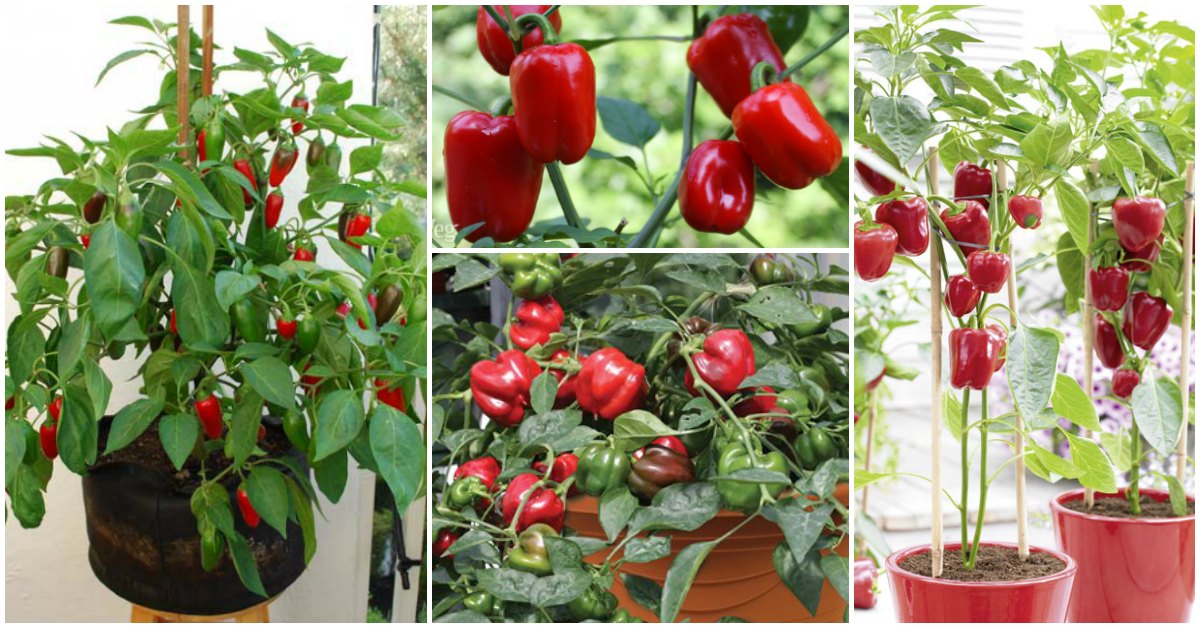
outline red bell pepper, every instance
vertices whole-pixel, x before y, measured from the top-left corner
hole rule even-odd
[[[988,385],[994,372],[995,356],[995,342],[985,329],[962,327],[951,331],[949,337],[951,379],[951,387],[958,389],[968,387],[975,390],[984,390]]]
[[[234,168],[246,178],[254,190],[258,192],[258,184],[251,163],[248,159],[238,159],[234,161]],[[244,187],[242,190],[245,207],[249,207],[254,203],[254,197]]]
[[[1042,199],[1031,196],[1017,195],[1009,198],[1008,209],[1013,219],[1019,227],[1027,229],[1037,229],[1041,224],[1043,213]]]
[[[525,150],[518,138],[516,118],[509,116],[494,117],[484,112],[466,111],[456,115],[446,128],[444,150],[447,202],[454,227],[459,230],[478,223],[484,223],[465,237],[472,242],[487,237],[499,242],[507,242],[515,239],[525,232],[532,220],[542,185],[544,165],[534,160]]]
[[[1163,200],[1152,197],[1138,196],[1134,198],[1119,198],[1114,201],[1112,209],[1113,226],[1123,247],[1127,250],[1137,251],[1148,247],[1157,240],[1162,233],[1165,222],[1166,210]]]
[[[454,476],[456,480],[466,477],[474,477],[478,479],[486,486],[488,490],[494,492],[496,488],[497,481],[501,473],[501,468],[499,462],[491,456],[485,456],[464,462],[457,467]]]
[[[1124,323],[1122,328],[1125,336],[1134,346],[1148,351],[1152,349],[1165,332],[1171,321],[1173,314],[1171,309],[1164,300],[1153,296],[1146,292],[1134,292],[1126,308],[1124,315]]]
[[[256,528],[260,522],[260,516],[254,507],[251,503],[248,495],[244,488],[239,487],[236,493],[239,509],[243,519],[249,527]]]
[[[584,359],[580,370],[576,376],[575,392],[581,408],[608,420],[614,420],[618,416],[642,406],[647,390],[644,367],[627,358],[619,349],[608,347],[595,352]]]
[[[855,609],[870,609],[875,607],[877,603],[875,588],[875,583],[878,572],[871,558],[857,558],[854,563],[853,583],[854,587],[853,601]]]
[[[506,524],[512,525],[516,518],[516,531],[519,532],[536,523],[544,523],[558,531],[562,530],[565,512],[562,500],[553,490],[546,488],[533,488],[541,479],[533,473],[522,473],[513,478],[509,483],[501,500],[501,513]],[[520,510],[520,516],[517,520],[517,511]],[[524,500],[524,508],[520,506]]]
[[[703,345],[703,351],[693,355],[692,360],[699,377],[720,395],[727,397],[737,393],[745,379],[756,372],[756,361],[753,347],[748,337],[744,332],[734,329],[721,329],[706,336]],[[685,387],[692,396],[698,396],[699,392],[696,387],[692,370],[688,368],[685,373]]]
[[[973,284],[984,292],[993,294],[999,292],[1003,287],[1009,276],[1011,264],[1008,254],[992,251],[980,250],[969,254],[966,260],[967,274]]]
[[[687,65],[698,81],[713,98],[726,116],[731,117],[737,105],[752,93],[752,71],[761,62],[770,62],[777,72],[787,67],[782,52],[774,40],[765,21],[754,14],[743,13],[719,17],[710,23],[703,34],[690,44],[687,54]]]
[[[678,190],[678,197],[682,216],[693,229],[704,232],[731,234],[738,232],[747,224],[753,209],[755,188],[753,163],[737,141],[708,140],[696,147],[689,157]]]
[[[813,104],[804,88],[790,81],[762,86],[740,102],[733,112],[732,123],[736,136],[753,162],[764,175],[778,186],[791,189],[805,188],[816,179],[833,173],[841,163],[843,152],[841,141],[837,134]],[[754,72],[753,81],[757,84],[767,69],[765,63],[759,65]]]
[[[954,198],[957,203],[971,198],[982,204],[985,210],[990,207],[990,198],[993,191],[993,179],[991,171],[987,169],[969,162],[964,161],[957,164],[953,172],[954,186]]]
[[[648,445],[635,450],[630,456],[634,462],[638,461],[645,455],[647,447],[652,446],[659,446],[670,450],[686,458],[689,454],[685,444],[678,438],[671,435],[657,437]]]
[[[223,429],[222,414],[219,399],[214,395],[210,394],[200,399],[197,399],[194,403],[194,407],[197,415],[203,427],[205,434],[211,439],[219,438],[222,434]]]
[[[779,405],[778,403],[774,388],[767,386],[762,387],[750,391],[751,396],[737,404],[733,409],[735,414],[739,416],[746,416],[758,414],[766,414]]]
[[[558,382],[556,394],[555,408],[559,409],[566,408],[576,401],[576,376],[560,368],[554,368],[554,364],[563,364],[570,359],[571,353],[565,349],[560,349],[554,353],[551,359],[551,365],[548,369]]]
[[[284,196],[277,190],[271,192],[266,199],[264,210],[264,216],[266,227],[271,230],[277,225],[280,218],[284,201]]]
[[[447,554],[448,549],[458,540],[459,535],[449,529],[444,529],[439,532],[432,545],[432,550],[434,554],[435,558],[443,558],[447,560],[453,559],[453,554]]]
[[[524,419],[525,409],[530,404],[530,387],[534,378],[541,373],[541,368],[534,360],[521,351],[513,349],[500,353],[494,361],[482,360],[473,365],[470,371],[470,386],[477,404],[486,416],[502,426],[509,427],[517,425]]]
[[[1119,367],[1124,361],[1125,355],[1116,330],[1101,314],[1096,313],[1093,324],[1094,339],[1093,343],[1096,356],[1105,367],[1112,369]]]
[[[272,157],[269,174],[269,185],[272,187],[278,187],[292,170],[298,158],[298,151],[294,141],[290,138],[279,143]]]
[[[969,200],[961,203],[963,210],[952,213],[950,208],[944,209],[940,215],[953,240],[957,242],[978,245],[976,246],[965,246],[955,245],[966,254],[988,246],[991,238],[991,229],[986,207],[977,201]]]
[[[551,295],[545,295],[536,299],[523,301],[517,309],[515,314],[516,320],[510,326],[510,338],[515,346],[527,350],[537,345],[544,344],[549,341],[551,334],[560,331],[564,320],[564,313],[556,300]]]
[[[1132,393],[1134,389],[1140,382],[1140,375],[1138,371],[1128,368],[1121,368],[1113,373],[1111,384],[1112,392],[1115,397],[1122,399],[1127,399]]]
[[[372,218],[370,214],[366,213],[355,213],[347,222],[345,242],[354,248],[361,249],[363,245],[352,240],[355,238],[366,235],[370,230],[372,222]]]
[[[496,72],[505,76],[509,75],[511,66],[517,54],[514,48],[513,41],[503,26],[497,23],[482,5],[477,12],[476,31],[478,48],[482,56]],[[513,19],[529,13],[545,13],[552,5],[493,5],[499,15],[505,16],[505,10],[510,11]],[[542,30],[538,28],[528,28],[521,40],[523,51],[543,44]],[[556,11],[547,18],[557,33],[561,30],[562,24],[561,11]]]
[[[950,277],[947,283],[944,297],[944,301],[951,314],[956,317],[965,316],[974,311],[979,302],[982,293],[965,274],[958,274]]]
[[[376,392],[376,398],[381,402],[401,412],[405,411],[407,406],[403,391],[402,385],[398,382],[394,382],[391,387],[384,378],[376,378],[374,381]]]
[[[1129,279],[1129,273],[1125,268],[1118,266],[1110,267],[1096,267],[1089,271],[1088,279],[1093,303],[1097,310],[1106,311],[1118,311],[1124,307],[1128,299]]]
[[[881,204],[875,211],[875,221],[888,224],[894,228],[898,236],[896,253],[907,256],[919,256],[927,250],[930,238],[928,216],[928,207],[924,199],[917,197],[906,199],[897,199]]]
[[[897,184],[889,179],[885,176],[877,172],[862,162],[856,160],[854,163],[855,169],[862,184],[873,196],[880,196],[889,194],[897,189]],[[867,148],[861,147],[859,152],[868,152]]]
[[[564,483],[576,473],[579,460],[577,455],[568,452],[557,455],[549,469],[549,480],[560,485]],[[547,469],[546,461],[537,460],[531,465],[538,475],[545,476]],[[572,485],[567,494],[573,496],[579,492],[576,486]]]
[[[54,459],[58,456],[57,437],[57,419],[44,421],[39,429],[39,439],[41,448],[46,457],[50,459]]]
[[[1122,259],[1124,260],[1121,266],[1131,272],[1150,272],[1153,263],[1157,261],[1163,240],[1161,236],[1159,238],[1148,245],[1140,249],[1128,249],[1123,247],[1123,252]]]
[[[864,281],[874,281],[886,275],[892,263],[898,243],[898,234],[892,226],[885,223],[867,224],[860,220],[854,226],[854,261],[856,274]]]
[[[517,19],[517,28],[534,21],[542,31],[546,44],[521,51],[511,65],[510,86],[519,140],[533,159],[541,163],[560,162],[567,165],[578,162],[586,155],[594,140],[596,129],[596,93],[594,65],[587,51],[576,43],[560,43],[549,22],[541,14],[529,13]]]
[[[304,94],[298,94],[291,101],[291,107],[301,109],[307,114],[310,107],[310,102]],[[298,135],[304,129],[304,125],[303,121],[292,118],[292,124],[291,128],[294,135]]]
[[[283,338],[289,340],[294,338],[297,332],[298,324],[295,319],[288,320],[281,317],[277,320],[276,324],[278,335]]]
[[[991,323],[984,328],[993,344],[994,359],[993,364],[993,372],[999,371],[1004,365],[1006,361],[1006,356],[1008,332],[1003,326],[997,323]]]
[[[302,247],[297,247],[294,251],[293,256],[293,260],[300,261],[306,261],[311,262],[315,260],[315,252],[309,249]]]

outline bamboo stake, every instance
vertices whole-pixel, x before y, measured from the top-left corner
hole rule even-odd
[[[864,462],[864,470],[870,474],[875,422],[878,400],[878,389],[870,391],[869,404],[867,410],[867,439]],[[862,513],[865,517],[868,513],[868,503],[870,484],[864,486],[860,505]]]
[[[1194,214],[1194,162],[1188,162],[1186,170],[1186,192],[1184,203],[1183,261],[1182,266],[1183,280],[1181,322],[1181,357],[1179,383],[1182,403],[1181,433],[1177,445],[1176,476],[1181,485],[1184,481],[1186,468],[1188,423],[1189,419],[1188,392],[1192,335],[1191,331],[1192,313],[1192,277],[1194,234],[1193,228]]]
[[[1015,450],[1014,472],[1016,483],[1017,528],[1018,550],[1020,558],[1024,561],[1029,555],[1028,532],[1027,526],[1028,518],[1026,499],[1025,466],[1024,456],[1025,448],[1023,417],[1018,410],[1015,414],[1014,446]],[[1018,323],[1018,301],[1016,292],[1015,273],[1016,266],[1013,253],[1013,241],[1011,235],[1006,246],[1010,262],[1009,278],[1007,284],[1007,294],[1010,311],[1010,325],[1015,330]],[[1006,202],[1008,191],[1006,163],[1002,160],[997,160],[996,165],[999,192],[997,202],[1001,203]],[[988,444],[984,442],[980,445],[985,448]]]
[[[941,442],[942,423],[941,408],[942,348],[942,313],[943,301],[939,252],[941,247],[938,232],[931,229],[930,256],[931,364],[932,368],[931,387],[931,462],[932,466],[931,481],[931,574],[935,579],[941,576],[943,569],[943,517],[942,513]],[[939,162],[936,147],[931,147],[928,165],[928,182],[931,196],[938,195]]]
[[[190,40],[189,7],[185,5],[178,5],[176,62],[177,88],[177,111],[180,127],[178,143],[180,144],[180,155],[186,164],[191,161],[191,152],[188,147],[191,141],[189,116],[190,76]]]
[[[202,95],[206,97],[212,95],[213,79],[213,46],[214,10],[213,5],[203,5],[203,38]]]
[[[1084,301],[1082,309],[1082,320],[1084,347],[1084,389],[1090,402],[1093,403],[1094,387],[1094,305],[1089,277],[1093,261],[1093,255],[1091,250],[1095,235],[1096,219],[1096,208],[1089,205],[1089,214],[1087,236],[1087,244],[1088,250],[1084,252],[1085,256],[1084,275]],[[1084,493],[1086,509],[1091,510],[1094,505],[1094,490],[1085,486]],[[1098,160],[1093,159],[1090,167],[1095,183],[1099,170]],[[1092,437],[1090,430],[1082,428],[1082,437],[1088,439]]]

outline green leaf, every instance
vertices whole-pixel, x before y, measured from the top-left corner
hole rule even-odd
[[[163,401],[159,399],[139,399],[122,409],[115,415],[110,429],[104,454],[106,455],[127,446],[143,434],[163,410]]]
[[[263,465],[255,465],[246,480],[245,489],[254,508],[265,521],[286,539],[289,507],[289,496],[287,482],[284,475],[274,468]]]
[[[84,279],[95,322],[105,339],[114,338],[133,317],[139,304],[145,273],[142,258],[136,243],[112,221],[104,221],[93,231],[89,248],[84,253]]]
[[[1020,147],[1024,155],[1034,166],[1043,169],[1059,163],[1073,140],[1073,135],[1070,123],[1060,118],[1039,123],[1034,129],[1021,140]]]
[[[660,617],[663,622],[674,622],[702,564],[717,544],[715,540],[701,543],[694,543],[685,547],[677,554],[668,571],[663,586]]]
[[[353,150],[350,156],[350,174],[353,175],[366,172],[371,172],[378,166],[381,161],[383,153],[383,144],[375,144],[373,145],[360,147]]]
[[[290,368],[279,357],[267,356],[242,365],[239,370],[253,389],[270,403],[280,406],[289,411],[295,408],[295,385]]]
[[[1060,372],[1056,374],[1053,394],[1051,400],[1054,411],[1059,415],[1067,419],[1076,425],[1094,432],[1099,432],[1103,431],[1098,419],[1094,404],[1076,380],[1072,377]]]
[[[174,258],[171,292],[177,315],[177,325],[180,337],[186,346],[214,350],[224,345],[230,335],[230,322],[227,310],[221,308],[217,298],[212,277],[207,273],[190,265],[180,258]]]
[[[331,454],[348,446],[357,436],[365,420],[365,414],[361,400],[356,392],[348,390],[337,390],[324,395],[319,406],[315,434],[315,461],[320,461]]]
[[[80,317],[63,325],[58,347],[58,373],[60,381],[66,381],[71,378],[85,353],[92,330],[90,312],[86,311]]]
[[[776,522],[784,533],[788,546],[797,562],[801,563],[820,537],[821,532],[827,523],[827,519],[833,509],[832,505],[824,504],[814,507],[807,498],[794,496],[780,500],[767,511],[768,518]]]
[[[1172,455],[1179,436],[1182,419],[1182,404],[1178,386],[1167,378],[1159,378],[1145,377],[1135,388],[1130,398],[1134,419],[1142,435],[1155,451],[1164,456]]]
[[[924,104],[909,95],[897,97],[877,97],[872,99],[869,106],[869,112],[877,134],[902,164],[909,161],[930,137],[934,129],[934,123]]]
[[[1046,407],[1050,400],[1055,382],[1059,348],[1059,337],[1050,330],[1018,325],[1008,340],[1006,371],[1016,410],[1024,417],[1035,417]]]
[[[1117,489],[1116,481],[1113,470],[1112,464],[1098,445],[1093,441],[1064,430],[1070,444],[1072,461],[1073,465],[1079,472],[1078,480],[1084,486],[1103,493],[1115,493]]]
[[[989,76],[981,70],[971,66],[965,66],[957,69],[954,76],[964,82],[994,105],[1002,109],[1008,109],[1008,101],[998,84]]]
[[[313,463],[314,476],[321,491],[331,502],[337,504],[344,491],[348,479],[347,458],[348,454],[344,448],[335,451],[324,459]]]
[[[5,420],[5,446],[6,452],[5,467],[5,489],[10,489],[16,474],[18,466],[22,464],[26,451],[26,445],[27,431],[33,429],[26,421],[11,420]]]
[[[258,430],[262,421],[263,398],[254,390],[243,390],[236,404],[231,418],[230,427],[225,445],[226,455],[234,460],[234,465],[240,468],[254,451],[257,445]]]
[[[1089,250],[1088,241],[1088,227],[1091,208],[1084,193],[1076,186],[1065,178],[1061,178],[1055,187],[1055,194],[1060,212],[1078,251],[1085,252]]]
[[[121,64],[142,55],[154,52],[148,49],[138,49],[123,52],[110,59],[97,78],[94,86],[98,86],[109,71]]]
[[[613,430],[616,446],[628,452],[642,447],[659,436],[673,432],[674,431],[650,412],[642,410],[634,410],[618,416],[615,420]]]
[[[637,500],[625,485],[621,485],[610,488],[601,496],[599,508],[599,521],[610,543],[614,541],[628,522],[638,506]]]
[[[599,96],[595,103],[605,132],[621,143],[640,148],[645,146],[661,129],[661,125],[644,107],[631,101],[603,96]]]
[[[371,416],[369,430],[371,449],[381,475],[392,490],[397,511],[403,512],[418,494],[425,475],[425,443],[418,425],[405,414],[385,404],[376,404]]]
[[[849,580],[848,559],[837,554],[832,553],[822,557],[820,565],[822,571],[836,592],[846,601],[850,601],[849,590]]]
[[[86,389],[76,384],[68,384],[64,389],[64,397],[57,437],[59,452],[64,465],[73,472],[80,475],[87,475],[88,467],[95,462],[98,448],[98,427],[93,412],[92,401]]]
[[[243,585],[250,591],[266,599],[267,595],[262,583],[254,559],[253,553],[245,539],[239,534],[235,533],[231,534],[226,533],[225,537],[236,570]]]
[[[229,221],[233,218],[224,207],[219,203],[208,189],[194,173],[180,164],[169,160],[161,160],[150,164],[164,174],[175,184],[173,190],[183,202],[199,206],[204,212],[217,219]]]
[[[188,456],[195,446],[199,433],[200,426],[196,417],[189,414],[164,415],[159,421],[158,428],[159,436],[165,451],[177,470],[181,470]]]
[[[777,573],[782,581],[809,613],[815,615],[818,610],[822,591],[826,578],[821,568],[821,554],[816,548],[808,553],[803,561],[797,562],[793,554],[784,543],[779,543],[773,551],[773,562]]]
[[[305,564],[309,563],[315,554],[317,543],[314,510],[312,503],[302,488],[292,479],[288,477],[288,483],[292,509],[296,514],[304,539],[304,558]]]

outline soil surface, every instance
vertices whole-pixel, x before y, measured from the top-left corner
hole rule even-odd
[[[1073,511],[1107,517],[1137,519],[1151,519],[1174,518],[1178,517],[1172,509],[1169,501],[1160,501],[1145,498],[1141,500],[1141,513],[1136,515],[1131,512],[1128,501],[1124,498],[1118,497],[1102,497],[1095,500],[1093,508],[1088,510],[1083,499],[1062,503],[1063,507]],[[1195,505],[1193,501],[1189,501],[1187,505],[1187,514],[1195,514]]]
[[[1026,561],[1021,560],[1015,548],[988,546],[981,546],[974,570],[968,570],[963,566],[960,552],[947,550],[944,554],[942,579],[967,582],[992,582],[1017,581],[1043,577],[1057,573],[1066,568],[1065,563],[1046,553],[1032,552]],[[906,571],[927,577],[931,576],[931,553],[926,552],[909,556],[899,565]]]

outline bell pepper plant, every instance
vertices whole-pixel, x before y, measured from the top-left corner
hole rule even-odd
[[[684,600],[709,551],[733,534],[685,547],[670,564],[667,585],[621,571],[629,562],[671,561],[671,531],[700,529],[723,509],[738,517],[738,527],[763,516],[781,528],[773,564],[791,591],[818,591],[827,579],[848,600],[848,560],[832,550],[845,538],[847,509],[833,496],[838,482],[848,482],[848,338],[839,323],[847,317],[845,273],[825,256],[773,255],[768,273],[760,257],[717,254],[696,256],[580,255],[561,261],[550,256],[436,254],[433,270],[453,270],[453,292],[435,296],[433,395],[435,535],[455,540],[439,544],[434,565],[434,619],[441,621],[630,621],[639,616],[676,622],[689,616]],[[538,312],[554,302],[553,331],[525,349],[520,346],[534,307]],[[497,328],[476,307],[482,297],[507,315]],[[518,291],[540,283],[525,274],[554,269],[533,297]],[[581,534],[580,522],[589,517],[604,535]],[[817,598],[800,594],[799,603],[815,613]],[[613,586],[618,577],[634,595],[635,602]],[[569,381],[575,394],[564,399],[559,393]]]
[[[154,57],[165,74],[154,78],[134,119],[110,124],[104,137],[57,134],[41,146],[6,150],[8,156],[52,158],[59,170],[49,183],[28,182],[28,192],[6,198],[6,266],[21,307],[8,312],[6,463],[8,510],[23,527],[38,527],[46,515],[45,493],[57,473],[80,474],[155,448],[163,454],[141,462],[168,478],[187,475],[197,533],[205,550],[195,563],[211,570],[227,552],[247,589],[265,596],[254,552],[234,525],[233,494],[243,522],[284,532],[291,521],[303,532],[306,563],[316,550],[316,491],[337,502],[350,464],[376,472],[389,485],[396,508],[403,512],[424,486],[425,445],[416,413],[401,400],[412,399],[425,373],[425,231],[402,203],[421,186],[392,179],[381,163],[383,143],[399,137],[401,118],[386,108],[355,103],[351,82],[338,82],[342,59],[267,31],[271,52],[218,45],[212,95],[201,95],[201,67],[193,67],[187,120],[176,110],[175,24],[131,16],[114,22],[136,28],[149,43],[113,58],[99,76],[142,56]],[[351,204],[362,215],[380,217],[372,231],[359,233],[360,250],[338,240],[330,225]],[[348,170],[335,162],[310,159],[307,186],[292,170],[302,145],[326,155],[340,142],[353,147]],[[111,363],[125,357],[139,365],[133,382],[113,381]],[[385,321],[367,305],[369,293],[390,298],[392,312]],[[188,63],[201,64],[201,37],[193,31]],[[334,311],[347,301],[354,315],[343,321]],[[193,131],[180,140],[182,121]],[[113,404],[117,389],[128,405]]]

